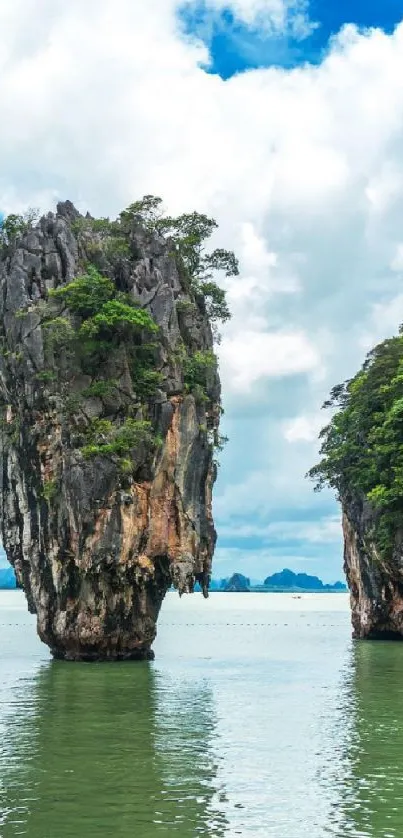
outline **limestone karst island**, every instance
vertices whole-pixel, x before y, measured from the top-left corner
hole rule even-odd
[[[351,595],[353,629],[355,638],[386,639],[403,640],[403,326],[399,335],[384,340],[369,353],[360,371],[345,383],[334,387],[323,407],[334,410],[331,421],[321,432],[321,461],[308,472],[319,490],[326,485],[334,489],[342,507],[344,540],[344,567]]]
[[[230,318],[224,291],[213,281],[213,272],[221,268],[229,277],[239,272],[234,253],[219,248],[209,253],[204,246],[217,225],[214,220],[194,212],[175,218],[163,216],[160,199],[147,195],[112,220],[81,215],[70,201],[58,204],[56,213],[8,217],[1,227],[0,368],[2,485],[2,537],[7,556],[37,620],[38,634],[56,657],[71,660],[136,659],[151,658],[158,614],[166,592],[173,586],[181,594],[201,588],[207,597],[216,538],[212,514],[212,490],[216,475],[216,454],[226,441],[220,435],[221,397],[214,343],[219,323]],[[357,376],[334,389],[326,406],[337,410],[322,434],[322,460],[308,472],[319,490],[325,483],[336,490],[343,509],[345,569],[350,590],[354,636],[365,638],[403,638],[403,585],[401,572],[402,488],[401,444],[403,413],[403,336],[386,340],[372,351]],[[228,590],[250,590],[236,582]]]
[[[197,581],[207,595],[216,536],[212,516],[212,489],[216,474],[215,453],[220,447],[220,387],[212,333],[229,315],[223,291],[212,280],[211,271],[220,267],[229,275],[238,273],[234,254],[220,249],[207,254],[203,244],[217,225],[213,220],[194,212],[175,219],[161,216],[159,199],[147,196],[121,213],[116,221],[82,216],[68,200],[39,220],[32,215],[7,217],[2,228],[0,275],[0,367],[3,545],[36,620],[39,635],[57,658],[77,660],[150,658],[161,602],[172,583],[179,593],[192,592]]]

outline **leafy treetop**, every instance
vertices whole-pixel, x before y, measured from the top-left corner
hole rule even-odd
[[[49,296],[63,302],[74,313],[83,318],[90,318],[98,313],[102,309],[103,305],[112,299],[115,294],[115,287],[113,281],[107,277],[102,276],[94,266],[89,265],[85,273],[77,277],[65,285],[49,291]]]
[[[378,512],[374,535],[379,550],[386,558],[393,549],[397,528],[402,525],[403,502],[403,334],[377,345],[369,354],[364,364],[355,377],[334,388],[324,407],[336,410],[331,421],[321,432],[321,461],[308,472],[308,476],[315,481],[317,491],[327,485],[334,489],[341,500],[356,497],[367,498]]]

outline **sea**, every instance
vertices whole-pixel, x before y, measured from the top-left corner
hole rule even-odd
[[[347,594],[212,594],[207,602],[198,594],[181,598],[172,592],[166,596],[159,623],[154,663],[85,664],[54,662],[36,636],[34,618],[28,614],[21,591],[0,592],[0,836],[39,838],[182,838],[246,836],[250,838],[403,838],[403,644],[380,642],[352,642]]]

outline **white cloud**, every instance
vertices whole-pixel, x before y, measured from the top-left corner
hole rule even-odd
[[[284,436],[287,441],[291,443],[300,442],[312,442],[317,440],[320,429],[324,426],[324,415],[318,413],[311,415],[302,415],[289,420],[284,423]]]
[[[395,254],[390,264],[391,271],[403,272],[403,244],[399,243],[396,248]]]
[[[334,42],[328,56],[319,66],[303,66],[291,71],[273,68],[243,73],[225,82],[200,68],[208,53],[199,42],[184,38],[175,13],[176,0],[148,0],[144,3],[117,0],[0,0],[0,160],[0,209],[7,211],[38,204],[45,210],[58,198],[68,197],[94,213],[113,215],[135,198],[149,192],[162,195],[170,213],[193,208],[213,214],[221,224],[217,242],[240,253],[241,276],[228,285],[234,316],[224,331],[221,353],[224,395],[231,432],[228,454],[224,456],[217,496],[218,515],[261,515],[269,508],[282,520],[281,509],[291,505],[323,511],[303,477],[313,450],[311,420],[331,386],[355,372],[368,342],[395,329],[403,316],[401,289],[403,192],[403,24],[390,36],[376,30],[363,34],[348,26]],[[286,4],[234,2],[232,6],[246,22],[258,21],[263,11],[283,22]],[[288,430],[292,446],[284,435],[284,421],[295,418]],[[264,423],[255,421],[265,411]]]
[[[360,344],[365,352],[367,352],[386,337],[397,333],[400,326],[403,321],[403,292],[393,297],[392,299],[377,303],[372,306],[370,318],[366,328],[363,332],[360,339]]]
[[[224,578],[235,572],[240,572],[253,579],[260,581],[275,572],[280,571],[284,568],[289,568],[297,572],[303,572],[319,576],[324,582],[329,583],[341,578],[340,567],[334,573],[324,564],[322,557],[311,552],[308,545],[305,553],[286,551],[280,553],[272,549],[260,549],[245,551],[245,548],[217,547],[215,563],[215,577]]]
[[[263,237],[258,234],[251,223],[244,223],[242,227],[242,242],[243,246],[242,257],[244,271],[261,272],[269,272],[271,268],[276,267],[278,260],[277,255],[267,249],[267,244]]]
[[[403,173],[398,165],[391,165],[388,161],[381,169],[369,182],[366,188],[365,193],[373,211],[379,213],[385,213],[394,200],[401,196],[403,184]]]
[[[302,542],[319,543],[339,543],[341,536],[341,522],[340,515],[330,515],[316,521],[293,520],[277,521],[263,525],[256,523],[240,523],[236,521],[229,521],[220,528],[220,538],[245,539],[260,539],[264,542],[288,542],[298,540]]]
[[[241,334],[237,332],[224,338],[219,352],[221,367],[232,389],[236,392],[248,392],[254,383],[263,378],[281,376],[310,371],[320,366],[320,359],[314,347],[302,331],[278,332],[251,331],[247,329]]]

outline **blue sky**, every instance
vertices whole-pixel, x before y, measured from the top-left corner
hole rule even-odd
[[[353,375],[375,342],[395,333],[403,319],[403,48],[403,1],[247,0],[205,0],[204,5],[176,0],[119,0],[68,0],[0,0],[0,111],[3,120],[0,136],[0,210],[19,213],[30,206],[48,212],[59,199],[71,198],[82,211],[112,217],[143,194],[160,194],[170,215],[194,209],[214,216],[220,225],[212,245],[235,250],[241,264],[238,279],[217,278],[226,286],[233,318],[224,328],[219,352],[225,412],[224,430],[231,439],[223,454],[214,498],[214,515],[219,536],[213,573],[220,577],[236,570],[258,579],[287,566],[332,581],[342,576],[341,513],[331,493],[315,494],[303,475],[318,458],[318,432],[328,418],[319,408],[333,385]]]
[[[207,44],[210,54],[209,72],[219,74],[224,80],[235,74],[252,68],[276,66],[291,68],[306,62],[319,63],[328,49],[330,40],[344,25],[352,23],[362,28],[379,27],[390,33],[402,17],[403,7],[401,0],[311,0],[307,4],[307,14],[313,28],[302,37],[295,32],[267,32],[262,25],[249,26],[237,17],[233,10],[229,7],[214,11],[200,0],[184,4],[178,14],[187,34],[198,37]]]

